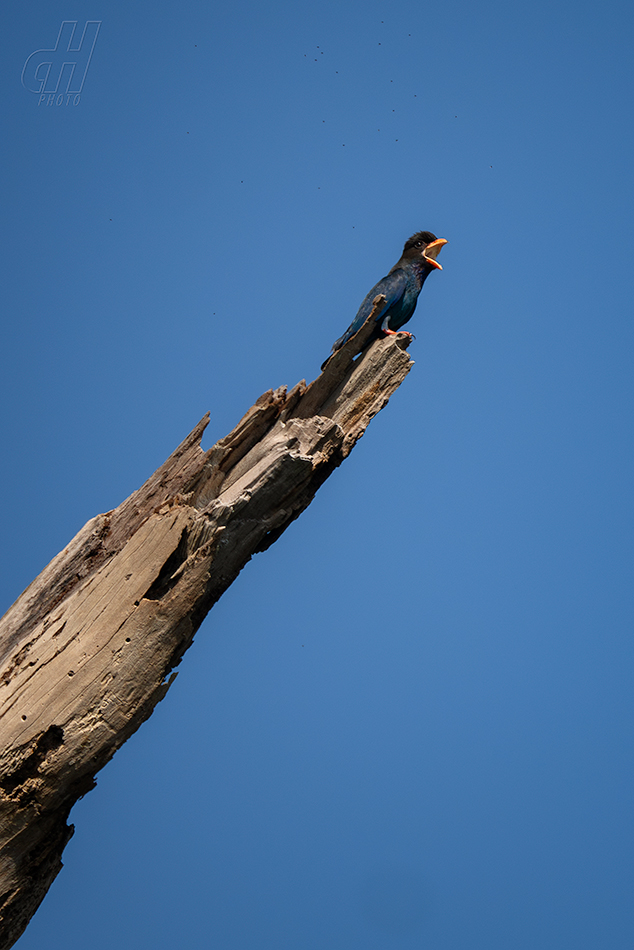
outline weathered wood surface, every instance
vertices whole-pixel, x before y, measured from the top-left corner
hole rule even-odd
[[[345,458],[370,421],[404,379],[412,364],[405,350],[410,335],[403,333],[367,344],[375,328],[372,314],[360,332],[330,359],[321,375],[308,388],[303,381],[288,393],[285,386],[262,395],[230,434],[205,453],[200,446],[207,415],[146,483],[115,510],[94,517],[32,583],[0,621],[0,948],[9,948],[21,934],[62,865],[60,856],[74,829],[66,823],[72,804],[95,785],[94,777],[165,695],[180,661],[204,617],[254,553],[265,550],[308,505],[321,484]]]

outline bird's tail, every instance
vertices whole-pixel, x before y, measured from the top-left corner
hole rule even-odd
[[[351,335],[347,330],[338,340],[336,340],[332,347],[331,353],[330,354],[321,366],[321,371],[323,371],[330,360],[335,353],[347,342]]]

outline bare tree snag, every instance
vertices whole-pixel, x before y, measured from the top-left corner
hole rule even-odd
[[[285,386],[262,395],[230,434],[204,453],[199,444],[208,420],[207,415],[148,481],[113,511],[94,517],[32,583],[0,621],[0,950],[11,947],[21,934],[62,866],[61,853],[74,831],[66,822],[73,803],[95,785],[94,775],[150,714],[167,692],[177,666],[205,616],[254,553],[265,550],[308,505],[321,484],[346,457],[371,420],[407,375],[412,364],[405,350],[410,335],[403,333],[368,343],[375,331],[374,310],[360,332],[330,359],[321,375],[308,388],[303,380],[288,393]]]

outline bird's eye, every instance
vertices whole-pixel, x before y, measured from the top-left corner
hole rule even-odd
[[[419,247],[423,246],[423,242],[422,241],[418,241],[417,243],[416,241],[415,247]]]

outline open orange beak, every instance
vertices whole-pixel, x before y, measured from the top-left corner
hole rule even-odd
[[[438,263],[436,259],[443,246],[449,242],[445,239],[439,238],[426,246],[423,252],[423,257],[435,268],[442,270],[442,266]]]

